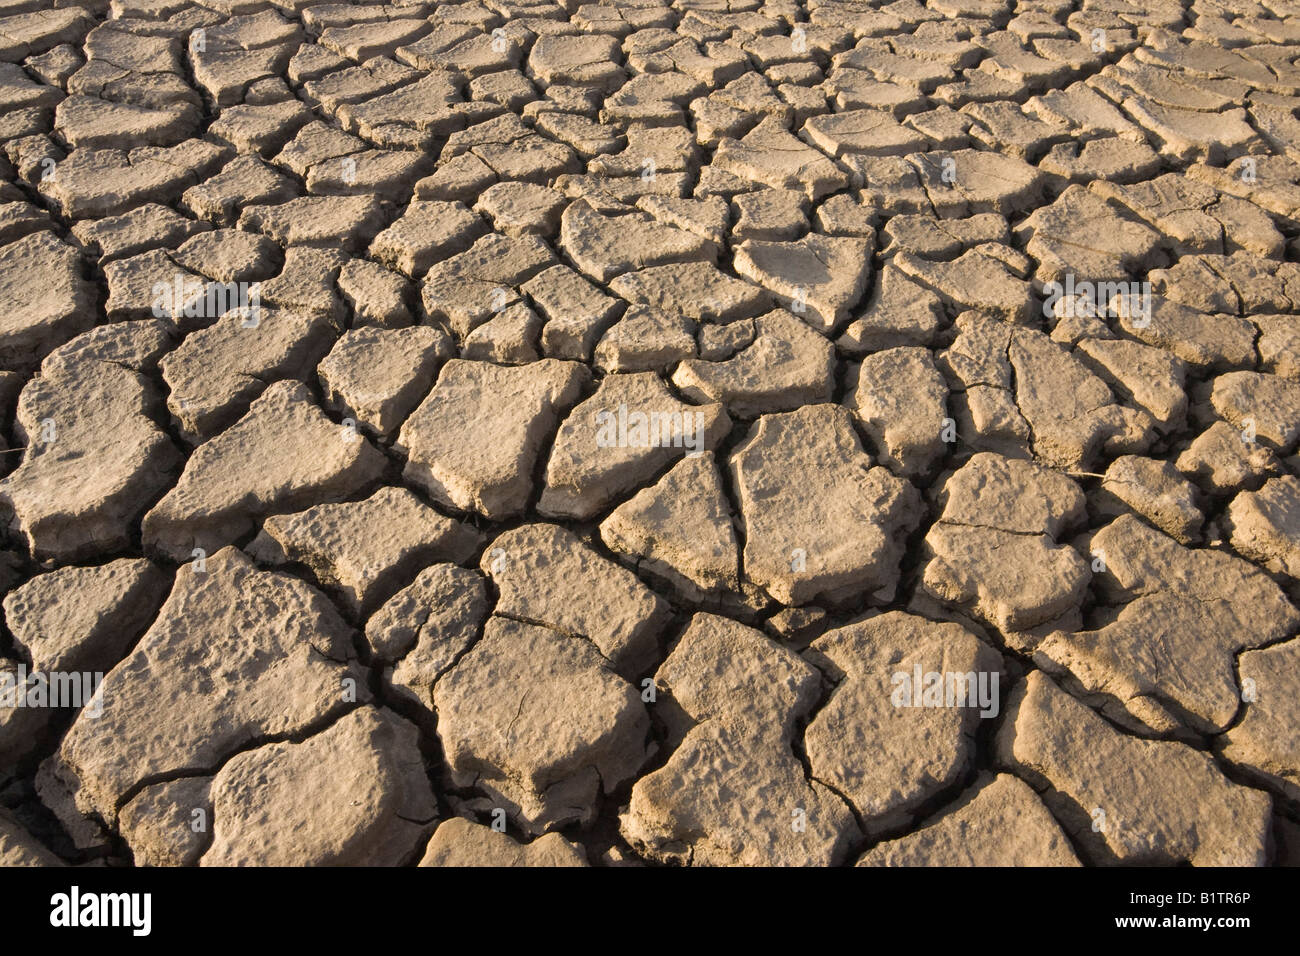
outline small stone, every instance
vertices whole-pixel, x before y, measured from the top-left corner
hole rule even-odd
[[[413,201],[399,219],[376,236],[370,246],[369,254],[380,262],[413,278],[421,278],[433,264],[468,249],[484,230],[483,222],[460,202]]]
[[[667,371],[683,359],[693,358],[697,350],[693,325],[686,317],[669,315],[643,306],[633,306],[601,338],[594,351],[594,362],[597,368],[612,372]]]
[[[595,647],[584,639],[501,617],[490,618],[481,640],[438,682],[434,692],[438,729],[454,787],[473,788],[483,794],[482,809],[499,808],[523,830],[536,836],[572,823],[584,825],[593,820],[601,793],[611,793],[635,774],[648,757],[649,717],[636,689],[614,673]]]
[[[557,833],[548,833],[527,844],[520,844],[506,834],[455,816],[441,824],[435,832],[419,865],[423,867],[583,867],[589,865],[583,846],[568,841]]]
[[[541,357],[537,347],[543,323],[541,318],[530,308],[519,301],[504,308],[492,318],[477,327],[465,337],[461,350],[461,357],[468,360],[490,361],[500,364],[525,364],[536,361]]]
[[[395,448],[408,456],[404,476],[448,507],[477,512],[495,521],[524,512],[532,491],[532,476],[537,458],[558,427],[561,416],[574,405],[589,379],[589,371],[579,364],[548,359],[515,368],[453,359],[444,366],[436,386],[401,428]]]
[[[220,226],[230,226],[236,222],[244,205],[272,205],[290,200],[300,193],[292,181],[255,155],[244,155],[235,159],[215,175],[186,190],[181,198],[181,206],[197,217],[208,220]]]
[[[171,254],[174,261],[186,269],[223,283],[249,282],[269,278],[278,272],[281,264],[279,250],[271,240],[234,229],[216,229],[200,232],[186,240]]]
[[[738,242],[749,239],[768,241],[794,240],[809,230],[806,212],[807,199],[802,193],[780,189],[762,189],[738,196],[732,201],[737,216],[732,232],[733,241]]]
[[[1217,494],[1230,494],[1240,489],[1255,490],[1270,476],[1282,472],[1282,466],[1273,451],[1261,443],[1247,441],[1247,435],[1225,422],[1216,421],[1195,439],[1177,459],[1175,465],[1180,472]]]
[[[1300,755],[1297,750],[1296,676],[1300,641],[1292,640],[1267,648],[1243,652],[1238,662],[1245,704],[1244,717],[1220,739],[1222,756],[1235,767],[1291,800],[1300,799]]]
[[[905,539],[920,519],[920,501],[914,487],[875,464],[862,450],[847,410],[834,405],[812,405],[792,412],[760,417],[730,459],[733,487],[740,506],[745,543],[742,563],[746,577],[783,604],[799,605],[818,600],[840,602],[868,595],[877,600],[890,601],[896,587]]]
[[[272,743],[233,758],[212,778],[213,842],[201,861],[204,866],[395,866],[413,861],[437,814],[437,805],[424,768],[415,726],[388,711],[363,706],[303,742]]]
[[[548,187],[524,183],[497,183],[484,191],[473,208],[492,222],[497,230],[513,236],[531,233],[547,238],[553,237],[559,229],[560,214],[566,202],[562,193]]]
[[[337,280],[338,289],[352,309],[352,328],[367,326],[383,328],[401,328],[413,324],[405,295],[407,284],[403,278],[378,264],[365,259],[349,259],[340,269]]]
[[[901,251],[892,260],[902,274],[935,293],[947,306],[956,311],[971,309],[993,316],[1011,324],[1028,325],[1031,317],[1031,290],[1029,284],[1015,275],[1001,258],[992,254],[996,247],[978,246],[965,252],[953,262],[931,262]]]
[[[1062,542],[1069,530],[1082,523],[1086,515],[1084,495],[1071,479],[1037,463],[1004,458],[990,453],[977,453],[944,484],[941,501],[944,509],[924,540],[929,561],[922,576],[925,590],[939,600],[970,610],[1005,633],[1028,630],[1078,610],[1090,580],[1089,567],[1075,550]]]
[[[245,414],[253,400],[266,389],[266,381],[279,378],[305,380],[333,342],[335,330],[325,317],[257,307],[256,313],[235,309],[227,312],[212,325],[189,334],[179,346],[162,359],[160,366],[169,390],[167,403],[185,441],[196,445],[225,430]]]
[[[19,466],[0,481],[0,514],[4,515],[11,535],[22,539],[34,557],[61,562],[98,559],[130,548],[141,514],[173,480],[182,460],[179,452],[148,414],[160,400],[147,373],[156,368],[157,356],[171,344],[173,334],[162,319],[108,325],[83,334],[46,357],[41,373],[24,387],[15,414],[15,438],[28,447]]]
[[[1259,332],[1250,321],[1236,316],[1221,314],[1211,315],[1188,307],[1158,295],[1152,295],[1149,311],[1138,311],[1130,307],[1129,297],[1122,295],[1112,307],[1120,317],[1119,326],[1127,334],[1145,344],[1167,350],[1189,365],[1198,369],[1220,371],[1251,366],[1255,363],[1254,342]]]
[[[733,416],[752,419],[767,413],[793,410],[804,405],[830,401],[834,384],[835,364],[833,347],[823,337],[785,310],[776,310],[753,320],[753,336],[744,346],[719,361],[688,359],[679,364],[671,380],[682,395],[692,401],[721,401]]]
[[[1247,866],[1264,864],[1271,816],[1268,795],[1228,782],[1209,757],[1180,743],[1139,740],[1120,733],[1037,671],[1012,691],[1006,718],[994,742],[998,765],[1014,770],[1035,788],[1090,864]]]
[[[382,455],[355,432],[335,425],[311,402],[306,387],[298,382],[279,382],[267,388],[239,422],[193,451],[178,482],[144,518],[142,529],[145,548],[178,561],[189,560],[195,547],[211,554],[250,531],[260,517],[351,496],[380,475],[386,462]]]
[[[405,488],[383,487],[363,501],[322,504],[291,515],[272,515],[265,520],[260,535],[246,547],[250,555],[264,565],[303,564],[310,568],[318,581],[339,596],[342,605],[352,613],[363,617],[412,579],[419,567],[433,561],[465,562],[480,548],[477,531],[435,512]]]
[[[882,451],[882,461],[900,474],[910,478],[921,476],[931,471],[947,451],[943,437],[944,424],[947,420],[947,385],[935,365],[932,354],[923,347],[891,349],[873,354],[862,361],[854,397],[854,408],[868,435]]]
[[[1240,554],[1278,574],[1285,576],[1293,581],[1300,580],[1300,481],[1290,475],[1269,479],[1258,492],[1242,492],[1233,499],[1228,509],[1226,525],[1233,548]]]
[[[90,327],[92,288],[83,278],[75,251],[47,232],[27,236],[0,248],[0,364],[5,368],[29,368],[58,346]]]
[[[671,612],[669,605],[646,587],[632,573],[598,555],[572,533],[554,524],[526,525],[497,537],[484,553],[480,567],[494,579],[500,593],[495,613],[544,625],[562,633],[590,640],[616,672],[630,679],[649,666],[658,652],[658,640]]]
[[[740,319],[753,317],[771,308],[772,296],[760,287],[729,277],[708,263],[700,262],[646,268],[619,276],[610,283],[610,290],[632,303],[641,304],[669,314],[680,314],[697,321],[727,323]]]
[[[825,114],[811,118],[803,127],[802,136],[829,155],[837,157],[847,153],[866,153],[878,155],[905,155],[924,150],[929,141],[925,135],[900,123],[887,113],[876,109],[864,109]]]
[[[1167,351],[1124,339],[1086,338],[1079,342],[1076,353],[1086,365],[1107,383],[1116,395],[1149,414],[1158,427],[1166,431],[1177,431],[1184,425],[1188,399],[1185,392],[1186,366],[1184,362]]]
[[[1126,514],[1092,536],[1091,552],[1103,561],[1105,570],[1093,576],[1102,625],[1097,630],[1051,633],[1035,650],[1034,661],[1079,688],[1084,699],[1095,703],[1110,719],[1143,734],[1212,734],[1224,731],[1238,711],[1240,696],[1232,666],[1238,653],[1290,637],[1300,620],[1300,614],[1287,600],[1280,588],[1263,572],[1239,558],[1217,550],[1187,548]]]
[[[622,310],[620,304],[567,266],[557,265],[543,271],[523,284],[519,289],[530,298],[534,307],[545,321],[540,340],[542,351],[547,357],[589,362],[597,339],[617,317]]]
[[[99,257],[101,265],[123,258],[160,248],[173,248],[198,231],[210,226],[185,218],[168,207],[155,204],[146,204],[124,214],[97,220],[85,220],[74,224],[72,231],[74,236],[95,255]]]
[[[1081,865],[1061,827],[1029,786],[1010,774],[983,774],[961,798],[915,832],[877,845],[858,860],[857,867],[950,866],[988,867],[994,866],[1076,867]]]
[[[57,175],[41,181],[40,187],[69,219],[98,218],[124,213],[143,203],[170,204],[189,188],[212,173],[234,154],[229,148],[198,139],[191,139],[171,147],[140,147],[129,150],[107,149],[76,150],[57,166]]]
[[[262,739],[299,733],[344,709],[345,680],[365,699],[364,675],[353,659],[349,630],[323,595],[291,576],[257,570],[242,553],[231,547],[207,558],[202,571],[188,564],[178,571],[172,592],[152,626],[129,656],[99,685],[105,706],[98,718],[83,712],[63,739],[60,751],[45,764],[37,788],[68,788],[82,812],[93,812],[112,825],[123,798],[139,787],[182,770],[216,772],[230,756]],[[212,694],[214,680],[231,692]]]
[[[799,189],[813,200],[849,186],[848,175],[822,153],[796,139],[776,119],[769,117],[739,139],[723,138],[715,154],[713,163],[729,173],[778,189]]]
[[[1300,439],[1300,382],[1262,373],[1242,371],[1223,374],[1214,380],[1210,401],[1216,413],[1237,429],[1250,429],[1261,441],[1282,454],[1292,451]]]
[[[642,484],[649,478],[683,455],[696,455],[716,447],[730,431],[731,421],[721,404],[690,405],[677,399],[654,373],[607,374],[592,396],[575,407],[557,433],[546,469],[545,487],[536,507],[543,516],[589,519]]]
[[[386,677],[393,688],[413,699],[422,708],[431,708],[433,687],[441,677],[478,638],[490,609],[485,578],[477,572],[451,564],[435,564],[421,571],[412,583],[397,593],[368,619],[365,631],[367,641],[376,660],[386,666]]]
[[[238,222],[239,228],[263,233],[283,245],[298,245],[354,251],[362,249],[382,227],[383,217],[379,201],[372,195],[353,196],[305,196],[272,206],[245,206]]]
[[[990,212],[1006,217],[1027,212],[1039,203],[1045,184],[1045,175],[1021,159],[995,151],[963,149],[944,153],[935,151],[913,155],[907,160],[915,167],[935,211],[941,218],[958,218],[970,214]]]
[[[122,558],[97,567],[67,567],[35,577],[4,597],[5,622],[14,636],[15,646],[29,659],[33,670],[45,672],[108,672],[126,653],[159,608],[169,583],[163,571],[144,559]]]
[[[795,242],[767,242],[751,240],[742,243],[736,250],[734,264],[736,271],[772,292],[786,308],[823,334],[831,334],[848,318],[848,312],[862,297],[870,277],[872,244],[871,240],[811,234]]]
[[[1039,169],[1073,183],[1084,185],[1098,179],[1119,183],[1139,182],[1157,173],[1161,167],[1157,154],[1144,142],[1138,143],[1122,137],[1107,137],[1079,143],[1056,144],[1038,164]]]
[[[704,866],[735,865],[836,865],[860,833],[845,801],[816,779],[809,780],[793,749],[796,725],[816,705],[819,682],[814,668],[757,631],[722,617],[698,613],[656,674],[654,684],[666,699],[657,709],[670,722],[669,733],[675,748],[664,766],[638,780],[619,823],[623,836],[637,851],[658,861]]]
[[[739,591],[738,546],[730,506],[723,490],[713,453],[707,452],[701,456],[686,456],[656,484],[643,490],[613,511],[600,525],[601,538],[610,549],[632,561],[640,573],[665,581],[680,599],[701,603],[723,591]]]
[[[1193,486],[1182,477],[1172,463],[1133,455],[1118,457],[1108,468],[1100,488],[1092,500],[1095,512],[1103,517],[1115,517],[1130,509],[1184,545],[1194,545],[1200,538],[1204,518],[1198,506],[1198,496]]]
[[[945,321],[944,309],[938,296],[909,278],[891,265],[886,264],[864,309],[847,327],[835,344],[853,357],[903,346],[929,346]]]
[[[927,215],[903,215],[894,217],[885,225],[882,235],[888,241],[881,255],[892,255],[901,251],[930,260],[950,260],[965,251],[984,243],[1007,243],[1010,237],[1006,221],[1002,216],[991,213],[983,213],[957,221],[937,219]]]
[[[333,348],[316,368],[324,393],[325,405],[341,415],[352,416],[360,428],[373,435],[391,438],[419,402],[442,364],[454,351],[450,338],[439,330],[425,326],[394,329],[367,327],[351,330],[338,339]]]
[[[1159,254],[1160,234],[1145,225],[1124,219],[1098,195],[1098,191],[1072,184],[1051,204],[1038,209],[1016,227],[1015,234],[1025,251],[1038,262],[1037,277],[1044,282],[1065,282],[1068,274],[1077,280],[1093,280],[1140,273],[1165,264],[1164,256]]]
[[[335,249],[325,249],[291,245],[285,251],[284,266],[279,275],[260,284],[262,304],[269,304],[281,309],[326,318],[338,329],[343,325],[346,309],[335,283],[348,260],[347,254]]]
[[[555,256],[542,240],[532,235],[517,239],[489,233],[468,250],[434,265],[424,277],[422,295],[425,311],[432,320],[445,322],[461,337],[518,299],[518,287],[555,263]]]
[[[917,810],[962,778],[975,761],[974,739],[980,720],[995,717],[1000,706],[997,689],[1002,663],[998,654],[955,623],[935,623],[902,612],[891,612],[827,632],[810,645],[806,657],[823,670],[836,687],[805,731],[805,744],[812,777],[827,784],[851,803],[870,837],[906,824]]]
[[[591,207],[585,199],[571,203],[563,213],[559,245],[580,270],[597,281],[605,283],[626,272],[664,264],[697,261],[712,263],[716,260],[717,251],[713,244],[692,233],[645,219],[638,214],[607,217]]]
[[[209,775],[161,782],[147,786],[121,808],[118,819],[122,835],[137,866],[174,867],[197,865],[209,844],[208,830],[212,815],[210,792],[212,779]],[[196,833],[195,825],[201,822],[204,826]]]

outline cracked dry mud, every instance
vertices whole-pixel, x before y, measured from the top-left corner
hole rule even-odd
[[[345,3],[304,0],[0,0],[0,581],[3,615],[0,682],[0,864],[271,865],[1259,865],[1291,862],[1300,801],[1300,11],[1295,0],[488,0]]]

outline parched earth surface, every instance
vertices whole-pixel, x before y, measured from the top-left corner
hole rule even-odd
[[[1,667],[0,706],[0,863],[492,865],[1264,865],[1300,857],[1300,11],[1295,0],[866,0],[685,0],[342,3],[295,0],[0,0],[0,511]]]

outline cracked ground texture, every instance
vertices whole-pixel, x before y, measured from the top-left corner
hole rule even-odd
[[[494,865],[1267,865],[1300,858],[1300,4],[1290,0],[673,0],[344,3],[305,0],[0,0],[0,591],[0,863]]]

